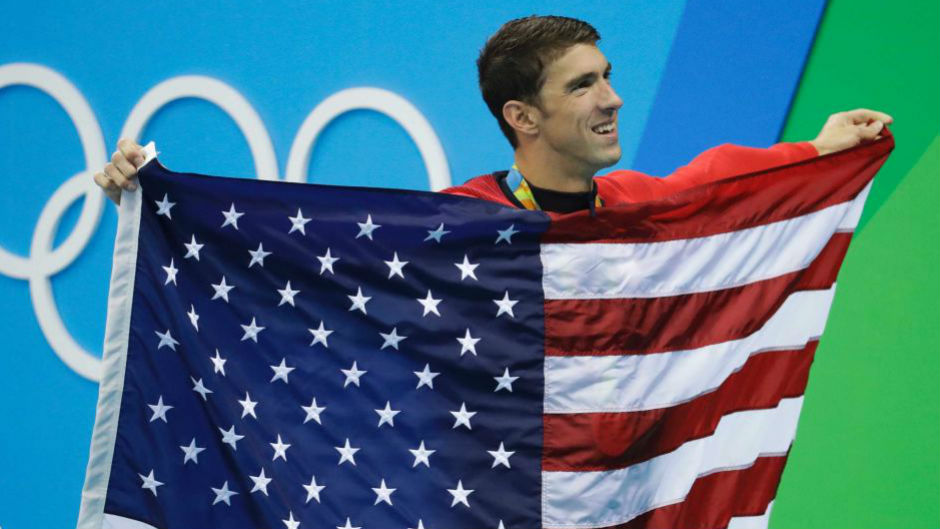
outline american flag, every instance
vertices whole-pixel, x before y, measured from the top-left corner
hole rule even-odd
[[[421,192],[292,184],[174,173],[153,159],[140,171],[141,192],[124,195],[115,251],[98,413],[78,527],[115,528],[493,529],[671,527],[764,527],[797,424],[809,368],[833,298],[835,279],[874,176],[894,145],[889,138],[817,159],[701,186],[657,202],[621,205],[565,216],[519,210],[470,198]]]

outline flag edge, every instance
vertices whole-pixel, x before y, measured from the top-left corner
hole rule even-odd
[[[104,523],[104,510],[123,391],[136,269],[139,229],[143,189],[133,192],[123,191],[119,209],[118,228],[116,233],[109,290],[101,379],[84,485],[82,490],[77,529],[100,529]]]

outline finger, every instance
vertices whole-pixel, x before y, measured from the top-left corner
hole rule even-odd
[[[144,157],[142,149],[144,148],[132,140],[127,138],[124,138],[118,141],[118,148],[125,158],[131,162],[138,168],[143,163]]]
[[[113,182],[103,173],[94,173],[94,180],[103,190],[108,191],[119,190],[118,186]]]
[[[848,115],[852,121],[852,122],[857,124],[864,123],[866,124],[872,121],[880,121],[886,123],[892,123],[893,119],[891,116],[885,113],[863,108],[848,111]]]
[[[115,167],[111,164],[107,164],[104,171],[108,178],[118,186],[125,189],[131,190],[135,189],[134,184],[127,178]]]
[[[872,123],[859,127],[858,132],[859,137],[864,140],[868,140],[875,139],[882,130],[884,126],[883,122],[877,121],[873,121]]]
[[[137,168],[130,163],[124,156],[123,154],[117,151],[112,156],[111,161],[114,166],[126,177],[130,179],[137,173]]]
[[[121,189],[115,184],[103,173],[95,173],[94,178],[95,182],[102,188],[108,198],[116,204],[120,206]]]

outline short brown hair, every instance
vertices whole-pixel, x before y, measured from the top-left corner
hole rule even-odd
[[[479,83],[483,98],[514,150],[519,144],[513,130],[503,117],[502,108],[508,100],[518,100],[538,105],[537,96],[544,82],[544,69],[567,49],[576,44],[595,44],[601,37],[594,27],[584,21],[560,16],[533,16],[510,20],[488,39],[477,60]]]

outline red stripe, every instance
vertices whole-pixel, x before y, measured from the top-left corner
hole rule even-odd
[[[757,330],[775,313],[786,298],[795,291],[829,288],[833,283],[850,241],[852,233],[837,233],[809,266],[803,270],[730,289],[658,298],[545,300],[545,352],[550,356],[641,354],[695,348],[745,337]]]
[[[894,146],[893,137],[887,136],[881,140],[829,155],[806,160],[785,166],[734,177],[695,187],[663,199],[640,203],[616,205],[598,210],[596,216],[583,215],[567,218],[562,222],[553,222],[542,238],[543,243],[574,242],[650,242],[698,237],[739,230],[804,215],[854,198],[874,176]],[[597,233],[608,233],[607,239],[596,240]]]
[[[608,529],[716,529],[727,527],[732,517],[741,516],[759,516],[765,512],[768,505],[775,497],[787,456],[759,457],[749,468],[715,473],[696,480],[684,501],[652,510],[624,524],[603,528]]]
[[[722,417],[736,411],[773,408],[784,398],[801,396],[804,392],[809,370],[818,342],[813,341],[803,349],[762,353],[750,358],[740,370],[732,374],[714,391],[682,404],[666,408],[638,412],[600,413],[545,414],[543,418],[544,432],[543,471],[591,471],[623,468],[675,450],[686,442],[713,434]]]

